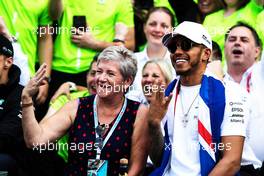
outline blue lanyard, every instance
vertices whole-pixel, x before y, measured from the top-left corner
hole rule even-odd
[[[116,120],[109,132],[103,141],[103,144],[101,149],[99,148],[101,147],[97,147],[97,154],[96,156],[98,160],[100,158],[101,150],[104,147],[107,142],[111,136],[121,119],[125,111],[127,104],[127,99],[125,98],[121,111],[120,111]],[[93,104],[94,119],[94,123],[95,129],[98,127],[99,123],[98,123],[97,106],[97,96],[96,94]],[[96,132],[96,138],[99,138],[99,136]]]

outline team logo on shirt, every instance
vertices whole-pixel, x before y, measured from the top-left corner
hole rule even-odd
[[[230,107],[231,106],[236,105],[243,105],[243,103],[239,102],[229,102]]]
[[[229,104],[231,107],[231,113],[233,113],[229,116],[230,118],[230,122],[237,123],[242,123],[243,125],[244,121],[244,113],[243,104],[244,106],[243,102],[244,102],[243,100],[245,99],[243,96],[242,101],[241,103],[241,101],[237,102],[229,102]]]
[[[232,107],[231,111],[234,112],[242,112],[245,111],[241,108],[236,107]]]

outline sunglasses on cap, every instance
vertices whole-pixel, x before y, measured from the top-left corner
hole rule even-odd
[[[193,47],[198,45],[200,45],[196,43],[184,37],[185,38],[181,38],[181,40],[179,42],[174,39],[172,39],[172,40],[168,45],[168,47],[167,47],[170,53],[176,53],[174,52],[178,49],[177,48],[183,49],[182,50],[187,52],[188,51]]]

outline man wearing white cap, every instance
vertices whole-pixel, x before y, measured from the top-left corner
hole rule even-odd
[[[176,27],[173,32],[164,36],[163,43],[171,53],[171,60],[176,72],[180,76],[170,84],[165,92],[159,91],[155,91],[156,100],[151,103],[148,117],[149,131],[151,144],[150,151],[151,158],[157,167],[151,175],[193,176],[234,175],[240,170],[240,162],[252,162],[247,158],[241,159],[249,114],[247,94],[244,90],[234,83],[228,82],[225,85],[212,74],[205,70],[212,51],[212,42],[210,36],[203,26],[197,23],[185,21]],[[160,123],[165,127],[160,129]],[[249,145],[245,144],[246,149]]]

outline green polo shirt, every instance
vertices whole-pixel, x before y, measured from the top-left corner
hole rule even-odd
[[[161,6],[166,7],[175,15],[174,11],[171,6],[168,0],[154,0],[154,6],[157,7],[163,7]]]
[[[244,7],[235,12],[231,15],[227,17],[224,17],[224,10],[220,10],[207,16],[206,17],[203,24],[210,34],[213,40],[218,43],[222,51],[224,57],[224,42],[225,34],[228,30],[228,29],[234,25],[239,21],[245,22],[254,27],[256,26],[256,19],[258,14],[262,9],[261,7],[256,4],[254,0],[252,0]],[[223,59],[223,64],[225,64],[225,59]]]
[[[66,145],[68,142],[68,137],[69,139],[68,133],[58,140],[58,141],[57,145],[59,146],[58,149],[58,155],[62,157],[65,162],[69,161],[68,160],[68,151]],[[64,95],[62,95],[56,99],[53,103],[50,103],[50,105],[54,110],[58,110],[64,105],[68,102],[69,102],[68,98]],[[80,92],[75,92],[70,94],[70,96],[72,100],[75,99],[82,97],[88,96],[89,95],[88,91],[78,91]]]
[[[16,37],[28,59],[28,62],[31,75],[35,74],[35,65],[37,58],[37,30],[38,26],[44,26],[52,23],[52,22],[48,15],[48,0],[33,0],[35,1],[29,0],[0,0],[0,16],[2,16],[6,24],[8,29],[12,35]]]
[[[97,39],[101,41],[111,42],[114,38],[115,32],[115,25],[117,22],[121,22],[125,24],[129,27],[134,27],[133,16],[133,11],[132,6],[130,0],[63,0],[64,11],[61,19],[59,22],[60,28],[59,33],[55,41],[54,48],[54,56],[52,64],[53,69],[59,71],[69,73],[79,73],[87,70],[89,66],[92,61],[94,56],[98,51],[93,50],[88,48],[79,48],[71,42],[71,30],[73,23],[73,16],[76,15],[82,16],[86,16],[87,25],[93,36]]]

